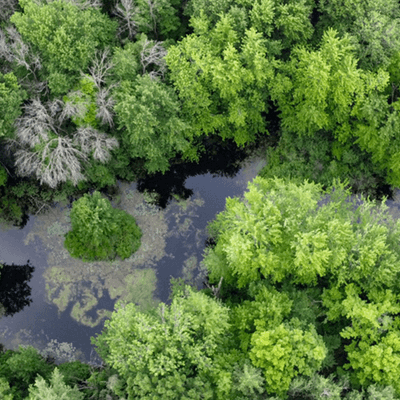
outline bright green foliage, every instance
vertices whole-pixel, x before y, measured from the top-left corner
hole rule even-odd
[[[317,334],[314,327],[311,325],[309,331],[288,327],[283,324],[274,329],[262,332],[256,332],[252,338],[252,348],[250,352],[250,357],[254,365],[265,369],[265,377],[267,384],[267,391],[276,393],[283,394],[289,389],[290,382],[296,375],[301,374],[310,376],[319,369],[326,354],[325,346],[321,338]]]
[[[86,194],[74,203],[71,212],[71,218],[72,230],[66,234],[66,238],[64,244],[65,248],[69,251],[72,257],[82,258],[83,261],[114,259],[117,255],[124,259],[128,257],[138,249],[140,245],[141,231],[137,225],[133,217],[122,210],[114,209],[109,201],[101,196],[99,192],[94,192],[93,195]]]
[[[23,400],[28,393],[28,389],[29,385],[33,384],[38,375],[39,375],[47,379],[55,366],[48,364],[44,358],[39,354],[35,348],[29,346],[27,347],[21,347],[16,351],[7,350],[5,353],[0,354],[0,378],[4,378],[10,385],[14,400]]]
[[[11,393],[9,384],[5,378],[1,377],[0,378],[0,398],[3,400],[13,400],[13,396]]]
[[[360,61],[360,67],[364,69],[371,69],[375,70],[387,66],[392,55],[400,49],[400,40],[397,33],[400,29],[400,8],[397,0],[323,0],[318,2],[318,9],[321,14],[319,25],[320,30],[325,29],[329,26],[337,30],[341,35],[346,34],[350,34],[357,51],[357,57]]]
[[[191,128],[180,118],[180,105],[173,90],[158,80],[152,80],[149,75],[144,76],[138,76],[135,82],[122,81],[115,96],[117,101],[115,108],[118,119],[119,127],[122,131],[122,143],[132,158],[137,157],[145,160],[145,169],[150,173],[158,171],[166,172],[169,168],[169,160],[179,154],[192,161],[198,159],[196,148],[192,144]]]
[[[86,76],[84,76],[68,95],[64,96],[63,99],[64,103],[70,103],[74,106],[82,109],[82,115],[78,115],[71,117],[72,120],[78,127],[83,126],[90,126],[94,128],[98,128],[98,122],[96,119],[97,108],[96,105],[96,94],[98,90],[96,87],[94,82]]]
[[[32,0],[20,0],[20,4],[23,9],[23,13],[17,12],[10,19],[16,26],[25,41],[33,45],[35,49],[39,50],[42,56],[50,89],[55,94],[62,94],[67,92],[73,85],[80,70],[85,71],[94,55],[97,49],[101,49],[113,42],[117,24],[104,15],[98,10],[94,8],[82,10],[71,2],[59,0],[40,5]]]
[[[49,386],[42,377],[38,377],[35,382],[35,385],[30,385],[29,392],[29,396],[28,400],[83,400],[84,396],[77,387],[72,388],[66,385],[64,382],[62,374],[59,372],[58,368],[55,368],[51,377]]]
[[[11,137],[14,132],[14,126],[13,126],[15,119],[21,115],[21,111],[20,107],[22,102],[27,98],[26,92],[20,89],[17,79],[13,73],[11,72],[4,75],[0,72],[0,137]]]
[[[260,33],[253,28],[247,29],[243,37],[239,37],[233,28],[234,21],[232,17],[223,15],[212,29],[207,19],[202,16],[198,18],[192,18],[191,22],[194,28],[194,34],[185,37],[178,45],[169,47],[166,60],[171,73],[172,81],[179,92],[179,96],[183,103],[182,107],[185,114],[191,120],[195,135],[206,135],[218,133],[223,139],[234,139],[238,145],[243,145],[247,142],[254,141],[257,133],[266,131],[265,122],[262,113],[266,111],[267,88],[273,78],[274,68],[274,61],[269,57],[265,41]]]
[[[118,371],[119,376],[127,383],[126,393],[116,393],[121,396],[128,395],[128,399],[178,399],[199,399],[229,398],[231,374],[223,371],[220,358],[225,358],[224,351],[229,334],[228,309],[201,293],[186,289],[185,295],[175,297],[170,307],[161,303],[156,312],[150,314],[140,313],[134,304],[118,305],[110,320],[106,322],[106,329],[98,339],[96,344],[107,348],[106,362]]]
[[[211,1],[203,0],[191,0],[188,4],[184,12],[193,19],[201,17],[203,12],[212,27],[219,21],[222,15],[227,16],[232,19],[234,29],[242,37],[246,29],[254,28],[263,35],[265,39],[268,39],[268,48],[274,52],[280,53],[282,49],[288,49],[296,44],[305,44],[307,40],[311,38],[313,31],[309,16],[312,12],[313,2],[308,0],[258,0],[254,1],[242,0],[238,1],[226,0]]]
[[[243,200],[227,198],[226,208],[210,226],[210,233],[217,242],[215,248],[207,248],[204,263],[208,269],[211,282],[218,282],[222,276],[226,284],[247,291],[247,299],[233,309],[233,321],[243,352],[251,345],[250,354],[254,354],[255,339],[267,338],[265,356],[273,353],[273,334],[278,328],[283,331],[282,324],[291,326],[296,320],[301,324],[293,329],[305,331],[308,323],[314,324],[326,341],[332,345],[330,357],[334,357],[335,351],[342,344],[332,342],[332,333],[336,332],[350,344],[343,348],[347,354],[345,368],[350,369],[353,378],[366,385],[373,383],[394,387],[400,395],[397,376],[400,372],[400,321],[399,290],[396,278],[400,272],[400,222],[395,222],[386,214],[384,205],[377,207],[375,203],[366,200],[360,205],[349,199],[349,192],[343,189],[344,184],[336,183],[325,195],[317,184],[305,182],[300,185],[278,179],[264,179],[257,177],[249,186]],[[268,383],[275,392],[280,386],[287,387],[289,380],[275,372]],[[323,324],[317,323],[317,314],[327,316]],[[321,305],[314,312],[309,308],[316,303]],[[252,361],[261,367],[262,362],[253,356]],[[290,369],[289,365],[285,371],[290,376]],[[331,360],[325,365],[334,365]],[[307,365],[318,365],[309,361]],[[323,359],[316,357],[319,363]]]
[[[348,38],[337,38],[337,32],[329,28],[324,34],[319,51],[310,51],[303,47],[297,48],[292,51],[290,63],[284,65],[284,74],[278,74],[272,93],[272,98],[276,101],[281,112],[282,126],[287,129],[298,134],[313,135],[320,130],[332,131],[341,142],[345,141],[352,131],[349,123],[351,108],[357,93],[362,91],[362,85],[361,72],[356,68],[357,61],[353,54],[353,49]]]
[[[123,48],[119,47],[115,47],[113,55],[112,62],[114,65],[112,69],[114,80],[119,83],[119,82],[126,81],[133,82],[139,74],[140,68],[140,63],[138,55],[137,43],[132,42],[128,42]]]

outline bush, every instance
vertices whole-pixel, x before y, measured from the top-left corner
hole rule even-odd
[[[72,257],[80,258],[84,261],[107,260],[112,260],[118,255],[123,259],[127,258],[136,251],[140,247],[141,230],[136,224],[135,219],[124,211],[112,208],[111,204],[108,200],[101,197],[100,193],[96,191],[91,195],[86,194],[74,203],[71,213],[71,218],[72,230],[66,234],[64,246],[68,250]]]

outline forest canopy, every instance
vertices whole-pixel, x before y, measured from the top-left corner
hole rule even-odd
[[[211,156],[218,158],[228,147],[248,152],[263,147],[267,164],[242,198],[228,198],[225,209],[211,223],[202,265],[206,273],[205,290],[174,282],[170,302],[143,313],[133,304],[118,304],[101,335],[94,340],[104,365],[98,369],[83,363],[57,365],[32,347],[0,351],[0,396],[8,400],[53,398],[90,399],[321,399],[400,399],[400,290],[397,283],[400,272],[400,223],[389,216],[380,201],[400,185],[400,3],[395,0],[185,0],[4,0],[0,2],[0,222],[22,227],[30,215],[45,212],[57,201],[72,202],[71,227],[64,244],[72,256],[88,261],[130,257],[139,247],[141,233],[132,216],[113,208],[106,196],[117,191],[117,182],[162,176],[180,165],[185,170]],[[2,292],[3,314],[10,315],[29,303],[31,268],[27,265],[21,289],[25,299],[19,304]]]

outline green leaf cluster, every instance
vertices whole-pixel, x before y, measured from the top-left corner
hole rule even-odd
[[[16,12],[9,20],[14,23],[24,40],[34,46],[42,55],[49,87],[53,94],[64,94],[72,87],[76,80],[80,71],[85,71],[94,56],[97,49],[101,49],[113,42],[116,30],[116,22],[112,21],[97,9],[93,8],[82,10],[75,4],[62,0],[58,0],[43,4],[38,3],[32,0],[19,0],[24,12]]]
[[[226,398],[222,397],[230,387],[229,383],[230,377],[222,368],[223,351],[229,334],[229,316],[227,308],[199,292],[194,292],[187,288],[184,295],[175,297],[170,306],[161,303],[156,311],[147,314],[138,311],[134,304],[118,305],[110,320],[106,322],[106,330],[96,339],[96,344],[107,349],[105,358],[107,363],[118,371],[119,376],[126,384],[126,393],[130,399],[203,399]],[[121,396],[125,393],[115,393]],[[215,398],[215,393],[221,394]]]
[[[23,101],[27,99],[27,93],[19,87],[17,78],[12,72],[5,74],[0,73],[0,138],[6,137],[11,138],[14,134],[14,122],[21,114],[21,105]]]
[[[219,214],[209,229],[216,242],[215,247],[206,249],[204,263],[208,270],[210,281],[215,284],[223,277],[227,290],[222,289],[222,296],[227,296],[236,288],[243,292],[242,299],[231,300],[233,330],[243,351],[248,351],[254,365],[264,369],[268,390],[278,394],[288,390],[292,378],[298,374],[311,375],[320,368],[323,362],[330,366],[341,365],[350,371],[353,381],[366,386],[374,383],[385,386],[392,386],[400,394],[397,378],[400,366],[400,320],[399,291],[396,278],[400,271],[400,223],[393,221],[386,211],[386,207],[364,198],[362,202],[350,198],[350,192],[339,182],[324,192],[318,184],[306,182],[297,184],[276,178],[268,179],[257,177],[242,198],[227,199],[226,210]],[[336,336],[338,343],[331,341]],[[296,343],[303,347],[299,350]]]
[[[74,203],[70,214],[72,230],[66,234],[64,245],[72,257],[80,258],[84,261],[103,260],[109,260],[114,259],[117,255],[123,259],[127,258],[136,251],[140,246],[140,239],[142,234],[133,217],[122,210],[114,209],[111,205],[110,201],[102,197],[99,192],[94,192],[93,195],[86,194]]]
[[[138,76],[134,82],[122,81],[116,92],[115,96],[117,103],[114,108],[116,113],[121,134],[122,144],[131,158],[142,158],[147,172],[152,173],[157,171],[166,172],[169,168],[171,159],[179,155],[192,161],[198,159],[197,150],[192,144],[192,134],[190,126],[181,118],[180,105],[173,90],[158,80],[154,80],[148,75]]]

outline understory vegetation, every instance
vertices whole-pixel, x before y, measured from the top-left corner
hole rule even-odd
[[[102,361],[101,367],[74,360],[60,362],[30,346],[0,351],[0,397],[7,400],[96,399],[204,400],[310,399],[387,400],[400,399],[400,222],[388,213],[384,201],[400,183],[400,5],[398,0],[4,0],[0,1],[0,223],[24,227],[30,215],[46,214],[56,202],[71,203],[71,231],[63,233],[68,253],[84,262],[124,260],[140,249],[142,232],[131,214],[112,206],[106,195],[117,193],[117,184],[165,174],[180,164],[184,168],[233,148],[247,153],[266,145],[266,165],[241,198],[227,198],[225,208],[208,226],[209,239],[201,263],[208,276],[201,291],[180,280],[171,281],[171,302],[140,308],[131,301],[118,301],[101,334],[92,340]],[[0,311],[3,316],[14,315],[30,302],[29,280],[35,268],[2,264],[0,270]],[[133,283],[134,272],[129,277],[117,275],[115,279]],[[56,265],[50,273],[60,274],[61,267]],[[154,271],[147,281],[154,283]]]

